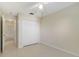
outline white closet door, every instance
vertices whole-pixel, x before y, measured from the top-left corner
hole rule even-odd
[[[34,21],[24,20],[22,22],[22,42],[23,46],[29,45],[32,44],[37,43],[39,38],[37,37],[39,37],[38,33],[39,35],[39,26],[37,22],[38,21]]]

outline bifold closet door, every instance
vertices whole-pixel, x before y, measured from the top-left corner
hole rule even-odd
[[[35,21],[33,21],[23,20],[22,23],[21,27],[22,25],[22,33],[21,31],[22,37],[21,35],[22,39],[22,43],[24,47],[25,46],[36,43],[39,41],[39,34],[38,36],[39,32],[39,26],[37,22]]]

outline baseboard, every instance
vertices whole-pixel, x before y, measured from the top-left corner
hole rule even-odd
[[[26,47],[34,45],[37,45],[39,43],[34,43],[32,44],[28,44],[30,45],[23,46],[23,48]]]
[[[62,48],[56,47],[58,46],[53,45],[43,42],[40,43],[48,46],[51,47],[52,47],[59,50],[67,53],[72,55],[76,57],[79,57],[79,55],[72,52],[64,49]]]

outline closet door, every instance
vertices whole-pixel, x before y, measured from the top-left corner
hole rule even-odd
[[[22,33],[21,31],[22,35],[21,38],[22,36],[22,42],[23,46],[25,46],[37,43],[39,40],[39,26],[37,22],[35,21],[23,20],[21,25],[22,27]]]
[[[0,18],[0,53],[4,52],[3,51],[3,21],[1,16]]]

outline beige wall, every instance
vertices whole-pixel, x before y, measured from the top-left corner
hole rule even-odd
[[[57,13],[49,15],[45,17],[41,20],[41,42],[49,45],[52,46],[59,47],[57,48],[63,49],[69,52],[73,52],[71,53],[79,55],[79,4],[74,4],[76,5],[73,5],[62,10],[57,12]]]

